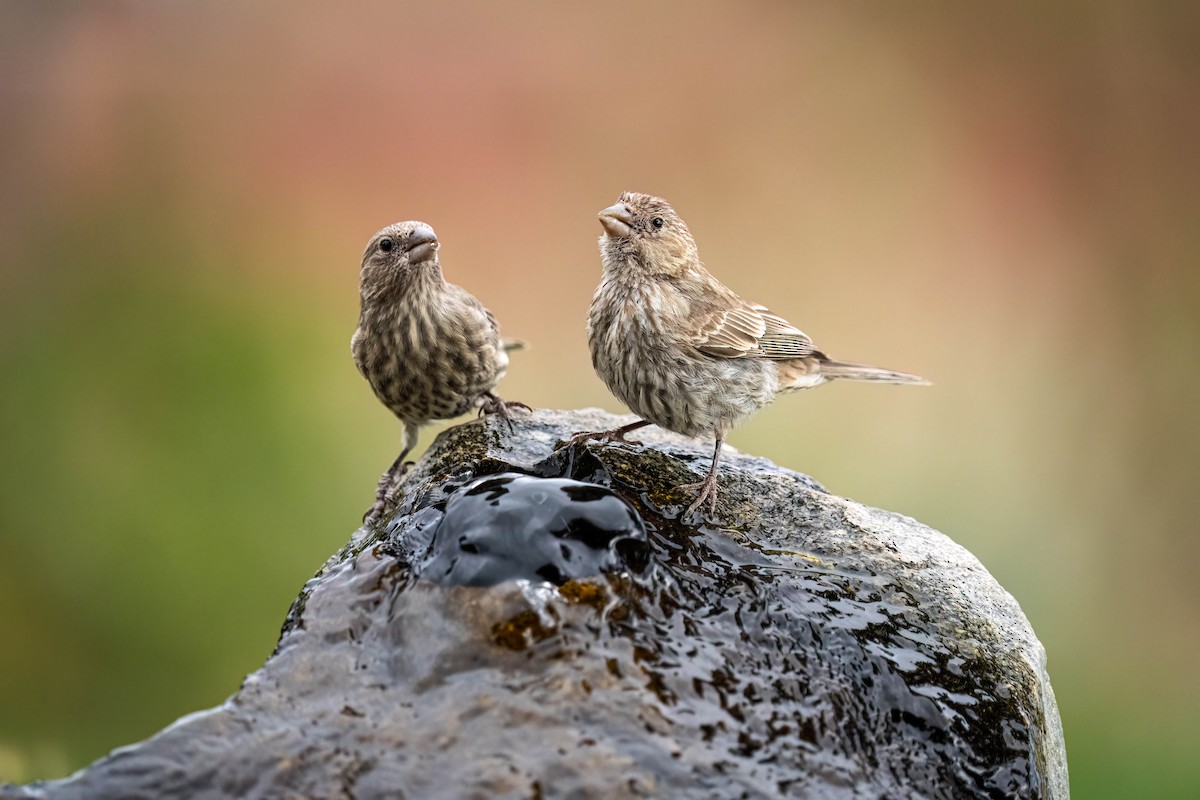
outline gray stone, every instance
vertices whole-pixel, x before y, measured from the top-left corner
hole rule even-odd
[[[0,798],[319,797],[559,797],[1068,798],[1067,770],[1060,723],[1040,644],[1016,602],[963,547],[911,519],[830,495],[811,479],[758,458],[728,453],[722,458],[720,503],[713,519],[680,521],[687,498],[672,487],[698,479],[708,465],[708,445],[649,428],[639,433],[644,446],[593,444],[553,451],[571,432],[609,428],[630,420],[590,411],[517,414],[514,432],[498,419],[473,421],[444,432],[407,476],[397,514],[380,530],[359,530],[304,588],[288,616],[275,654],[222,706],[184,718],[143,743],[116,751],[66,780],[0,788]],[[516,473],[482,484],[479,476]]]

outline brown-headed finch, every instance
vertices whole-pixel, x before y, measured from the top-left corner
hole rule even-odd
[[[732,426],[773,401],[781,393],[816,386],[836,378],[894,383],[928,384],[922,377],[867,365],[833,360],[818,350],[806,334],[765,307],[745,301],[705,270],[688,227],[664,199],[630,191],[598,215],[604,230],[599,242],[604,272],[590,308],[587,331],[594,368],[613,394],[643,419],[615,430],[575,436],[572,442],[600,439],[623,441],[626,433],[652,423],[687,436],[711,435],[716,438],[711,468],[703,481],[679,488],[699,493],[684,514],[688,515],[708,500],[710,513],[715,512],[718,481],[717,467],[724,439]]]
[[[501,339],[495,316],[466,290],[444,281],[438,255],[440,243],[432,228],[423,222],[410,221],[393,224],[373,235],[362,257],[360,280],[361,309],[358,326],[350,344],[355,363],[381,402],[404,423],[403,450],[379,481],[374,503],[363,519],[371,524],[381,516],[404,472],[404,460],[415,444],[420,426],[430,421],[456,417],[474,409],[507,417],[509,406],[528,408],[522,404],[503,401],[491,391],[506,372],[509,350],[518,349],[522,343]]]

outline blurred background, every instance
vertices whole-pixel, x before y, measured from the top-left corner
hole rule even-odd
[[[590,370],[583,321],[599,272],[596,213],[627,188],[666,196],[690,225],[708,267],[740,293],[794,320],[832,354],[929,375],[932,389],[841,384],[783,399],[734,432],[730,444],[811,474],[838,494],[917,517],[967,546],[1021,603],[1048,650],[1078,798],[1200,796],[1198,515],[1200,511],[1200,24],[1192,3],[840,4],[673,2],[415,4],[4,3],[0,4],[0,781],[60,777],[191,712],[221,703],[270,654],[287,607],[305,580],[354,530],[402,433],[354,370],[347,345],[356,322],[358,263],[368,237],[389,222],[419,217],[439,232],[446,276],[474,291],[531,350],[516,355],[501,394],[536,406],[621,408]]]

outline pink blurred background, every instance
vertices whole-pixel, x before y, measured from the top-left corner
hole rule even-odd
[[[308,4],[6,3],[0,12],[0,564],[0,781],[58,777],[189,712],[221,702],[269,654],[287,606],[306,577],[349,536],[399,443],[400,425],[376,402],[349,360],[361,249],[374,230],[399,219],[424,219],[441,235],[446,276],[475,292],[531,350],[516,355],[501,394],[539,406],[621,408],[591,372],[584,332],[586,308],[599,275],[596,213],[627,189],[664,195],[688,222],[710,269],[746,298],[769,304],[838,356],[918,372],[935,380],[932,389],[838,385],[783,399],[734,432],[730,444],[811,474],[837,493],[917,517],[966,545],[1019,600],[1048,649],[1077,797],[1195,797],[1200,791],[1197,590],[1200,346],[1200,16],[1192,4],[1103,2],[1043,5],[701,3]]]

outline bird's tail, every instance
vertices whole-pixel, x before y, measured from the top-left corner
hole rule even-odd
[[[870,365],[839,361],[823,358],[820,362],[820,374],[828,379],[842,379],[866,381],[873,381],[898,384],[931,385],[931,382],[917,375],[890,370]]]
[[[509,352],[526,349],[527,345],[523,340],[515,339],[501,339],[501,346],[504,352]]]

